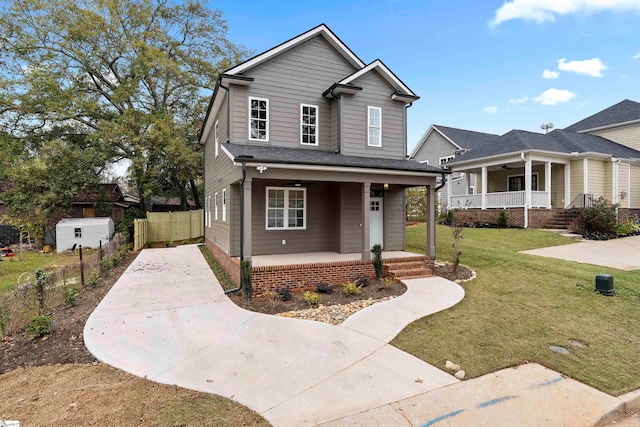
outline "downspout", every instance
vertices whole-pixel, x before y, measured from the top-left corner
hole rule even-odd
[[[240,160],[242,164],[242,178],[240,182],[240,268],[242,268],[242,264],[244,260],[244,230],[245,226],[244,219],[244,185],[246,178],[246,159],[242,159],[238,158],[237,160]],[[227,294],[240,291],[242,288],[242,270],[240,275],[241,281],[239,286],[225,291],[224,293]]]
[[[341,154],[341,137],[342,133],[341,124],[341,94],[335,95],[334,92],[335,88],[331,88],[331,96],[336,99],[337,105],[336,109],[337,119],[336,142],[336,147],[335,154]]]

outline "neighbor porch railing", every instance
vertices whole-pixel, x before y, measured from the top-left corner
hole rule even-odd
[[[524,207],[526,200],[526,191],[513,191],[511,192],[505,192],[487,193],[485,196],[485,208],[501,208]],[[476,194],[474,195],[451,196],[451,209],[473,209],[482,208],[482,194]],[[548,207],[548,193],[544,191],[531,191],[531,207]]]

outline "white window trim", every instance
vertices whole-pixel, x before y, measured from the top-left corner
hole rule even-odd
[[[215,153],[215,157],[217,157],[219,153],[219,122],[217,119],[214,125],[214,129]]]
[[[475,186],[469,186],[469,195],[473,195],[477,194],[475,192]]]
[[[248,121],[247,123],[248,127],[248,140],[254,141],[265,142],[269,142],[270,117],[270,110],[269,99],[265,98],[252,97],[248,97],[248,103],[247,107]],[[267,102],[266,103],[266,124],[265,128],[266,134],[266,139],[252,138],[251,135],[251,100],[263,101]]]
[[[455,155],[451,155],[451,156],[440,157],[439,160],[439,165],[443,165],[443,164],[452,160],[455,159]]]
[[[539,173],[537,172],[533,172],[532,175],[532,185],[533,183],[533,179],[535,176],[536,186],[536,190],[533,190],[533,184],[532,187],[532,191],[539,191],[540,186],[539,179]],[[511,177],[517,177],[522,176],[525,180],[525,186],[526,188],[526,178],[524,173],[521,174],[507,175],[507,192],[509,192],[509,182]],[[520,191],[526,191],[526,189],[524,190],[518,190]]]
[[[211,210],[211,196],[208,196],[207,205],[207,217],[208,227],[210,228],[212,227]]]
[[[214,220],[218,221],[218,194],[217,191],[214,195]]]
[[[317,105],[309,104],[305,104],[301,103],[300,106],[300,144],[304,146],[319,146],[319,109]],[[304,106],[305,107],[315,108],[315,112],[316,124],[314,125],[315,133],[315,144],[307,143],[303,142],[303,110]]]
[[[422,160],[424,161],[420,161],[419,163],[429,165],[429,160]]]
[[[209,196],[205,197],[204,210],[204,223],[205,227],[209,227],[208,215],[209,207]]]
[[[376,147],[378,148],[382,147],[382,108],[373,106],[367,106],[367,145],[372,147]],[[378,110],[380,118],[380,126],[371,126],[370,118],[370,114],[372,109]],[[376,128],[379,132],[379,145],[374,145],[370,143],[370,128]]]
[[[222,192],[222,221],[225,222],[226,222],[227,218],[226,211],[227,213],[227,191],[225,187]]]
[[[269,231],[272,230],[306,230],[307,210],[307,193],[306,188],[302,187],[266,187],[265,194],[265,230]],[[285,194],[284,207],[283,227],[269,227],[268,224],[269,196],[269,190],[284,190]],[[288,212],[289,192],[291,191],[303,191],[304,204],[303,211],[303,227],[288,227]]]

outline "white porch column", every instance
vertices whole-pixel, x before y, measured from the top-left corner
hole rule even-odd
[[[525,161],[525,195],[524,218],[524,227],[528,229],[528,219],[529,209],[531,206],[532,177],[532,166],[531,161],[528,157]]]
[[[452,182],[452,174],[445,178],[448,181],[443,189],[446,189],[447,193],[447,211],[451,210],[452,208],[451,204],[452,202],[452,187],[453,189]]]
[[[436,229],[435,222],[436,224],[435,215],[435,193],[433,184],[432,185],[427,186],[427,204],[426,208],[427,210],[426,217],[427,225],[426,223],[427,241],[427,255],[431,257],[436,257],[436,241],[435,237]]]
[[[618,186],[619,176],[619,160],[615,159],[612,159],[612,196],[611,200],[612,204],[617,204],[619,201],[619,196],[618,198],[619,190]]]
[[[564,165],[564,207],[565,208],[570,208],[569,204],[571,203],[571,188],[570,184],[571,182],[570,178],[571,174],[570,167],[570,162]]]
[[[482,187],[481,203],[481,207],[482,209],[486,209],[486,205],[487,183],[487,167],[483,165],[482,170],[482,180],[481,178],[482,183],[481,187]]]
[[[248,177],[244,183],[244,192],[239,197],[243,197],[244,209],[244,219],[243,217],[244,225],[243,233],[244,235],[243,244],[244,260],[250,260],[252,255],[252,180]]]
[[[546,162],[545,165],[545,190],[547,194],[547,209],[551,209],[552,205],[551,204],[551,185],[552,179],[551,181],[552,166],[551,162]]]
[[[362,196],[362,235],[363,237],[362,260],[367,260],[371,259],[370,226],[370,191],[371,183],[363,183]]]

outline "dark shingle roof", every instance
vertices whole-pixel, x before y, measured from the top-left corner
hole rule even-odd
[[[601,137],[588,134],[583,134],[562,130],[555,130],[547,134],[543,134],[519,130],[513,130],[498,138],[495,142],[482,145],[456,157],[450,164],[487,157],[510,153],[531,150],[547,151],[565,154],[595,152],[622,158],[640,158],[640,151],[635,150]]]
[[[491,134],[467,130],[437,125],[433,126],[444,134],[448,138],[463,149],[473,149],[488,142],[492,142],[501,136],[495,134]]]
[[[626,99],[623,101],[584,119],[564,129],[567,130],[577,132],[623,123],[636,120],[640,120],[640,103]]]
[[[443,173],[441,168],[408,160],[364,157],[343,155],[330,152],[311,149],[302,149],[267,146],[260,146],[226,143],[222,146],[236,159],[240,156],[252,156],[251,162],[294,164],[328,166],[392,170],[399,170],[432,173]]]

